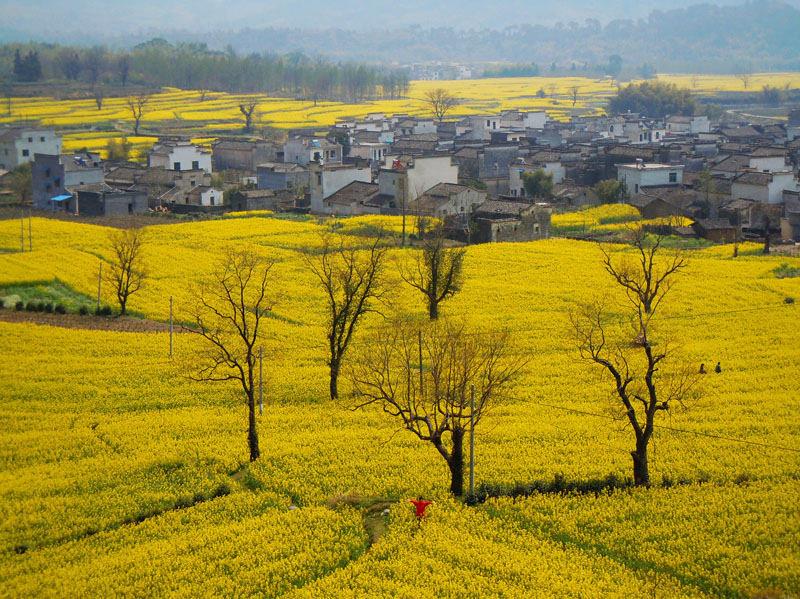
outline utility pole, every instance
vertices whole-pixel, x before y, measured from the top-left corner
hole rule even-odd
[[[471,403],[470,426],[470,464],[469,487],[470,496],[474,494],[474,417],[475,389],[474,385],[471,385]]]
[[[98,282],[97,306],[98,313],[100,309],[101,295],[102,273],[102,260],[100,263]]]
[[[419,358],[419,366],[420,388],[420,397],[424,397],[423,386],[423,362],[422,358],[421,335],[421,329],[418,333]]]
[[[22,203],[20,203],[20,207],[21,229],[21,251],[24,252],[24,213],[22,205]]]
[[[31,215],[31,211],[29,208],[29,217],[28,221],[29,227],[29,251],[32,251],[32,234]]]
[[[263,346],[260,345],[259,348],[259,415],[263,414]]]
[[[170,334],[169,357],[171,358],[173,355],[173,298],[174,297],[170,296]]]

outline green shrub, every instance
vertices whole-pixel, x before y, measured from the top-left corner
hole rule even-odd
[[[47,313],[52,314],[54,310],[54,306],[51,302],[47,302],[44,307],[44,311]]]
[[[81,306],[78,311],[80,315],[86,315],[89,313],[89,309],[85,306]]]
[[[25,307],[25,306],[24,302],[20,300],[21,301],[17,301],[15,305],[15,310],[20,311],[22,311]]]
[[[66,314],[66,307],[61,304],[57,304],[54,309],[56,313],[61,314]]]
[[[25,305],[25,310],[29,312],[35,312],[37,308],[36,309],[36,304],[33,302],[28,302],[26,306]]]

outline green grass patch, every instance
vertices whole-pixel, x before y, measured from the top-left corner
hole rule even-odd
[[[800,267],[791,267],[785,263],[778,267],[773,270],[776,277],[780,279],[787,278],[791,278],[800,277]]]
[[[13,308],[13,304],[20,300],[26,304],[33,302],[51,303],[55,305],[62,304],[69,312],[77,312],[81,306],[92,306],[96,300],[75,290],[60,280],[56,279],[52,281],[44,281],[10,284],[0,286],[0,300],[3,300],[6,308]]]

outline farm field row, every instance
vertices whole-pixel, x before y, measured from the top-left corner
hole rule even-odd
[[[405,432],[379,410],[353,412],[327,399],[323,297],[301,255],[319,245],[324,228],[315,222],[285,222],[268,216],[149,226],[147,253],[152,278],[129,302],[133,312],[164,321],[173,296],[177,319],[188,319],[192,298],[188,288],[208,275],[226,244],[248,244],[275,259],[280,300],[262,340],[265,352],[265,406],[258,420],[263,458],[248,466],[244,411],[236,385],[199,383],[188,379],[199,340],[192,334],[178,333],[170,360],[168,334],[92,331],[0,322],[0,584],[14,596],[94,596],[124,588],[128,595],[347,597],[386,596],[627,597],[654,592],[660,597],[747,597],[762,589],[798,593],[800,457],[794,448],[800,403],[797,393],[797,307],[785,299],[800,297],[800,278],[777,279],[773,271],[785,261],[800,267],[800,260],[758,255],[756,247],[742,246],[737,259],[725,245],[690,252],[690,266],[664,304],[657,328],[675,336],[690,363],[722,363],[723,373],[704,376],[700,399],[664,420],[654,439],[651,472],[654,481],[691,482],[664,488],[584,495],[537,495],[515,501],[499,499],[471,508],[448,498],[446,466],[434,449]],[[577,302],[604,294],[623,311],[624,300],[609,284],[594,244],[556,239],[532,243],[470,246],[463,290],[442,307],[445,315],[484,330],[510,329],[519,355],[531,358],[505,399],[478,428],[476,480],[480,484],[515,484],[563,476],[568,481],[630,476],[631,432],[614,419],[608,382],[577,359],[568,314]],[[19,253],[19,221],[0,221],[0,285],[58,279],[89,299],[96,294],[99,262],[111,256],[106,227],[33,218],[34,251]],[[341,496],[380,497],[399,502],[421,494],[437,499],[430,518],[419,530],[403,502],[392,507],[382,539],[370,547],[357,509],[331,506]],[[391,292],[383,313],[425,314],[423,303],[397,276],[395,262],[408,260],[415,250],[392,248],[385,281]],[[354,239],[379,223],[396,232],[399,219],[345,219],[343,225]],[[353,360],[366,348],[360,335],[352,351]],[[597,223],[620,214],[586,214]],[[375,314],[365,328],[381,323]]]
[[[162,128],[181,130],[207,144],[215,138],[215,133],[240,129],[245,125],[238,105],[253,100],[259,101],[254,120],[254,127],[300,128],[307,127],[325,129],[343,119],[362,118],[371,113],[426,115],[430,112],[421,99],[427,90],[444,88],[462,100],[452,117],[499,112],[504,109],[545,110],[551,118],[567,121],[572,114],[599,114],[603,112],[605,101],[616,92],[612,80],[574,77],[486,79],[449,81],[412,81],[408,97],[394,100],[378,100],[357,104],[312,101],[252,95],[241,95],[215,92],[206,94],[202,102],[200,92],[166,89],[150,98],[142,118],[142,130],[155,131]],[[41,98],[12,98],[9,113],[0,116],[0,124],[22,120],[40,121],[44,126],[64,129],[64,151],[73,151],[85,148],[95,151],[104,151],[109,139],[127,138],[133,145],[134,152],[141,152],[153,143],[147,134],[134,136],[131,116],[125,98],[106,98],[100,110],[93,99],[67,100]],[[658,79],[707,94],[729,91],[745,91],[742,82],[733,76],[659,74]],[[757,90],[766,85],[795,88],[800,87],[800,73],[761,73],[752,75],[748,88]],[[577,90],[577,97],[573,99],[573,90]]]

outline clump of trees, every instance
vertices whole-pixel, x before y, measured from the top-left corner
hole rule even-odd
[[[695,114],[697,107],[696,100],[689,89],[679,89],[676,85],[657,81],[647,81],[637,84],[630,84],[620,89],[615,97],[611,98],[609,102],[609,111],[613,116],[626,112],[632,112],[653,118],[662,118],[668,115],[682,115],[687,116]]]
[[[17,80],[21,82],[31,82],[40,80],[42,77],[42,68],[37,51],[30,50],[24,57],[17,48],[14,58],[13,72]]]
[[[345,100],[356,102],[375,97],[395,98],[408,95],[410,83],[407,70],[402,69],[369,67],[362,64],[333,64],[320,59],[312,59],[298,52],[279,56],[268,53],[237,56],[230,46],[224,51],[211,50],[205,43],[192,42],[175,45],[156,37],[127,51],[113,51],[100,45],[87,48],[39,44],[0,46],[0,65],[7,54],[10,63],[10,52],[14,52],[14,75],[18,81],[35,81],[45,78],[62,78],[72,82],[85,81],[93,87],[103,83],[119,83],[123,88],[130,83],[151,88],[170,86],[207,92],[211,90],[241,93],[288,94],[318,100]]]
[[[547,173],[541,168],[531,172],[528,171],[521,173],[521,177],[526,195],[532,198],[547,199],[552,197],[554,187],[553,178],[553,173]]]
[[[598,195],[598,197],[603,204],[618,203],[624,202],[630,195],[627,186],[624,181],[618,181],[614,179],[608,179],[598,182],[593,189]]]

